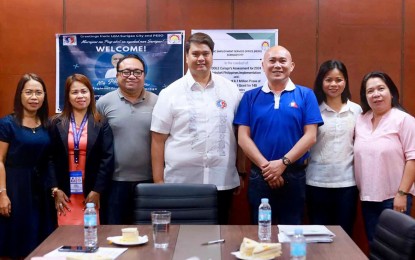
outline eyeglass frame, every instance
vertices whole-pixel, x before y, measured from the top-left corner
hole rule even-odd
[[[34,93],[36,97],[40,97],[45,95],[45,92],[43,91],[35,90],[37,91],[33,90],[23,90],[21,93],[28,97],[34,96],[33,95]]]
[[[123,77],[127,78],[132,75],[137,78],[142,76],[143,75],[145,71],[140,69],[131,70],[127,69],[123,69],[125,70],[118,70],[118,71]],[[128,72],[129,72],[129,75],[126,75],[123,73]],[[138,72],[141,74],[139,75],[135,75],[135,73],[136,73]]]

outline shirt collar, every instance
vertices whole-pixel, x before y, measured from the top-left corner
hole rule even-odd
[[[295,89],[296,88],[294,83],[292,82],[290,78],[289,78],[287,83],[283,91],[291,91]],[[261,89],[262,91],[266,93],[270,93],[271,91],[269,87],[268,80],[266,80],[262,88]]]
[[[144,88],[142,93],[141,94],[138,98],[136,103],[138,103],[146,99],[147,95],[148,95],[146,89]],[[125,99],[125,97],[122,93],[120,89],[121,88],[117,88],[117,92],[120,99]]]
[[[193,76],[191,75],[190,70],[188,70],[185,76],[186,84],[187,82],[187,87],[191,90],[201,89],[202,88],[200,84],[194,80]],[[206,87],[207,88],[209,88],[214,87],[214,83],[215,77],[214,73],[211,72],[211,78],[209,82]]]
[[[124,96],[119,88],[117,88],[117,93],[120,99],[123,99],[124,97]]]
[[[323,101],[320,106],[320,112],[324,111],[324,110],[328,111],[335,112],[334,110]],[[350,111],[351,109],[350,101],[348,99],[346,103],[346,104],[342,106],[341,111],[340,109],[339,113],[342,113],[347,111]]]

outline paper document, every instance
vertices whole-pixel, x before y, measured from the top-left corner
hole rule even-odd
[[[45,255],[45,257],[57,257],[62,256],[66,257],[71,256],[79,257],[79,259],[107,259],[109,258],[114,259],[116,258],[127,250],[127,248],[104,247],[99,247],[97,251],[93,253],[71,252],[61,252],[57,250],[61,247],[59,247]]]
[[[283,243],[286,242],[290,242],[291,238],[294,234],[295,229],[300,228],[303,230],[303,234],[305,237],[307,243],[326,242],[333,242],[333,239],[336,235],[323,225],[278,225],[279,232],[278,236],[279,242]]]

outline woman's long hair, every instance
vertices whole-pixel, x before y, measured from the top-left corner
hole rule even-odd
[[[36,115],[40,120],[43,127],[46,127],[48,123],[48,116],[49,112],[48,101],[47,95],[46,86],[42,78],[37,75],[33,73],[27,73],[22,76],[18,83],[15,94],[14,99],[14,108],[13,113],[17,123],[22,124],[24,109],[23,105],[21,101],[22,96],[22,92],[26,83],[31,80],[39,82],[42,86],[44,94],[44,99],[41,107],[37,110]]]
[[[97,112],[96,106],[93,88],[91,83],[89,79],[85,75],[81,74],[73,74],[67,78],[65,83],[64,100],[64,105],[62,113],[58,117],[62,119],[65,123],[69,122],[71,115],[73,111],[73,108],[69,100],[70,91],[71,87],[74,82],[79,82],[85,85],[88,89],[90,93],[90,103],[87,110],[87,114],[92,115],[95,123],[99,123],[102,119],[101,115]]]

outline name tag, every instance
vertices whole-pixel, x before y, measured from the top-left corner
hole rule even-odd
[[[71,171],[70,174],[70,188],[71,194],[83,194],[82,174],[82,171]]]

